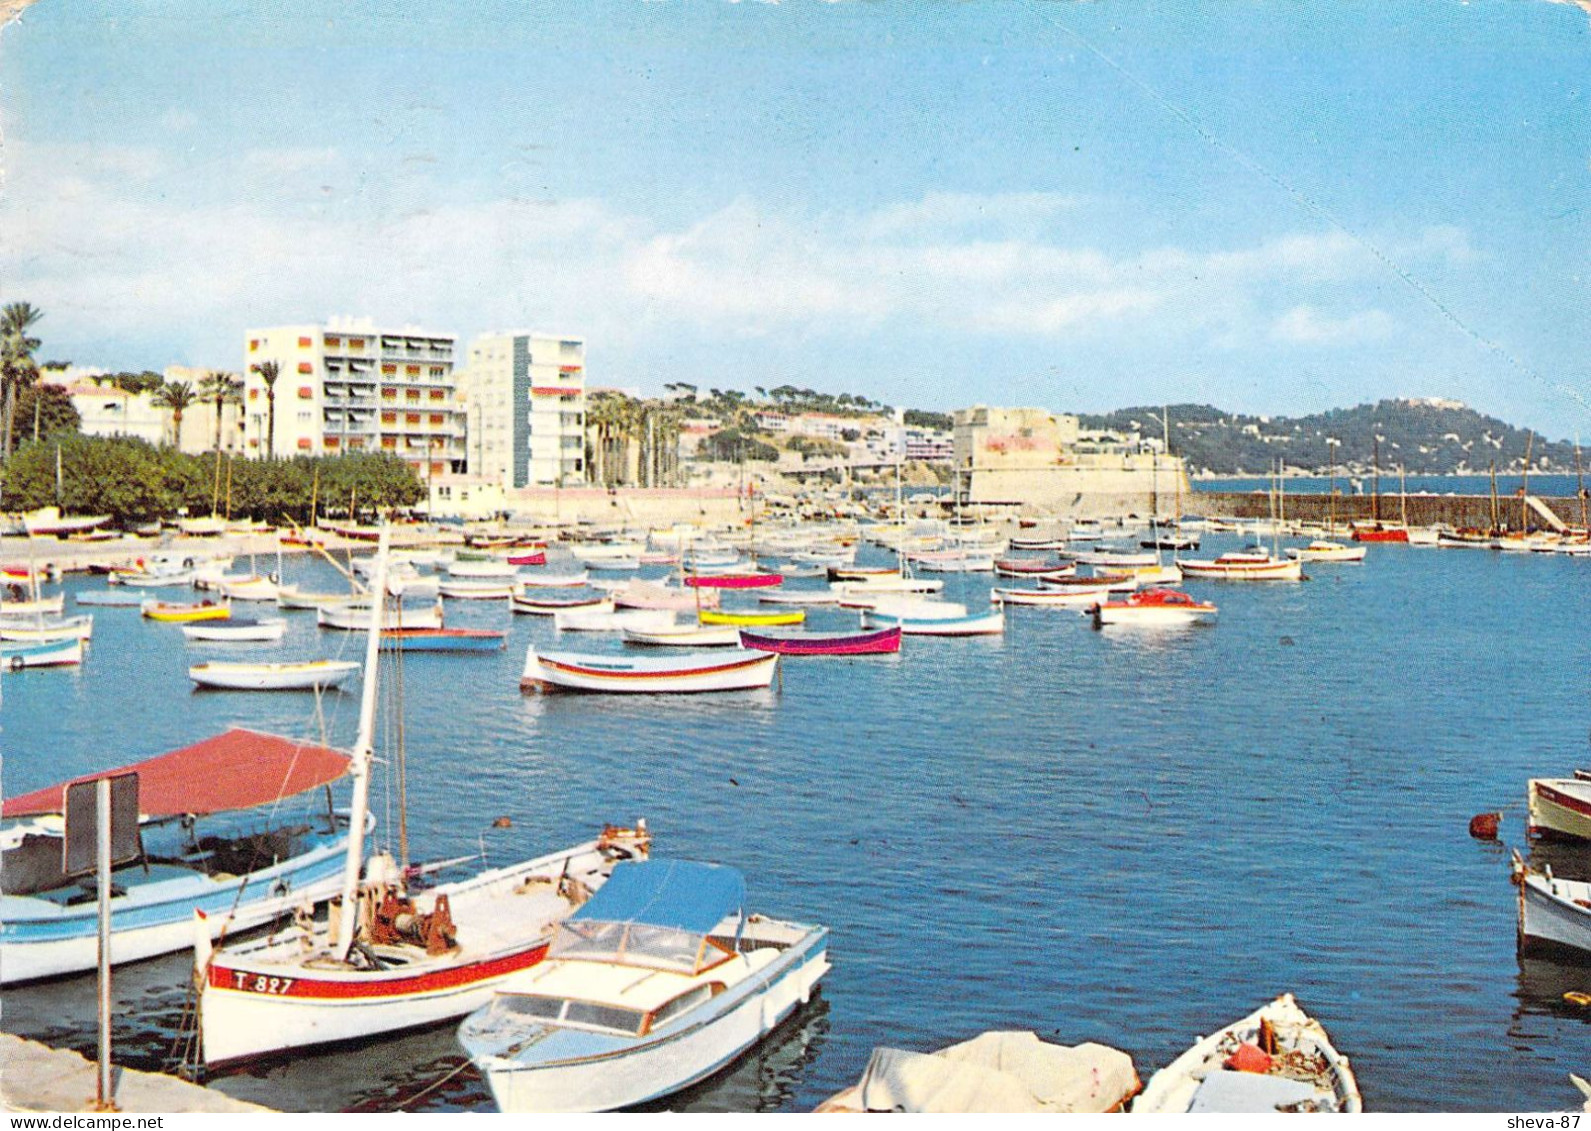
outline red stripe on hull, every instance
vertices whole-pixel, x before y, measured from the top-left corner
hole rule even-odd
[[[1585,817],[1591,818],[1591,803],[1563,793],[1552,787],[1537,783],[1535,787],[1539,796],[1543,799]]]
[[[340,1000],[406,996],[462,986],[512,973],[536,964],[546,956],[547,945],[544,941],[530,949],[492,959],[401,978],[329,978],[297,976],[291,978],[211,966],[209,984],[218,989],[251,992],[273,997]]]

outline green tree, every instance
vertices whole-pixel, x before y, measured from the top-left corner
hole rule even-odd
[[[0,316],[0,413],[4,416],[3,451],[0,455],[8,458],[11,454],[17,399],[22,389],[33,386],[40,370],[33,354],[41,344],[40,340],[31,336],[29,331],[43,316],[42,312],[26,301],[6,304]]]
[[[157,407],[169,410],[172,414],[172,445],[180,448],[182,419],[185,411],[197,401],[197,397],[191,384],[186,381],[174,381],[163,385],[153,394],[152,403]]]
[[[213,403],[215,407],[215,450],[219,451],[222,447],[222,429],[224,407],[230,404],[242,405],[243,382],[232,374],[216,371],[212,371],[202,378],[199,386],[198,400],[203,403]]]
[[[77,432],[81,424],[81,417],[68,392],[62,386],[51,384],[24,385],[17,395],[10,446],[14,449],[27,439],[39,440],[52,437],[64,432]]]
[[[267,403],[268,430],[267,435],[267,455],[271,458],[275,458],[274,438],[275,396],[274,387],[280,375],[280,365],[275,360],[263,362],[256,368],[265,387]]]

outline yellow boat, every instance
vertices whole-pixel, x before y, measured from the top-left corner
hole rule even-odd
[[[699,622],[704,625],[773,626],[794,625],[804,623],[805,609],[796,609],[787,611],[771,612],[743,612],[703,610],[699,613]]]
[[[146,618],[166,622],[188,622],[208,620],[222,620],[230,618],[230,605],[225,603],[219,604],[207,601],[196,604],[172,604],[156,601],[146,601],[141,606],[142,615]]]

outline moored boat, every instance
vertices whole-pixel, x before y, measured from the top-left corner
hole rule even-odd
[[[140,843],[132,861],[115,869],[111,905],[111,960],[118,964],[172,952],[192,944],[194,910],[208,911],[210,932],[240,932],[336,892],[347,827],[319,793],[346,774],[349,759],[336,750],[236,728],[171,753],[10,798],[1,811],[9,823],[0,834],[6,887],[0,898],[0,983],[9,984],[92,970],[96,964],[98,917],[95,901],[77,899],[80,877],[63,873],[64,805],[67,785],[135,773]],[[230,814],[250,814],[237,828]]]
[[[1200,1040],[1165,1068],[1154,1074],[1130,1108],[1133,1113],[1191,1113],[1362,1112],[1363,1102],[1348,1058],[1336,1050],[1323,1027],[1299,1007],[1291,994],[1285,994],[1250,1015]]]
[[[1120,1113],[1142,1086],[1129,1054],[1093,1042],[1069,1047],[1048,1042],[1027,1031],[996,1031],[929,1054],[876,1047],[859,1082],[825,1101],[815,1110],[822,1113],[863,1112],[946,1113]]]
[[[443,614],[440,602],[423,604],[408,604],[401,602],[385,604],[382,613],[382,630],[406,628],[439,628],[443,626]],[[318,627],[350,631],[360,631],[365,627],[371,615],[371,607],[368,597],[323,604],[317,610],[317,623]]]
[[[519,584],[515,576],[500,577],[485,577],[443,581],[438,584],[438,590],[441,596],[452,599],[481,600],[501,600],[511,598],[519,589]]]
[[[804,608],[797,607],[783,611],[762,612],[735,610],[703,610],[699,615],[700,624],[711,625],[758,627],[796,625],[804,622],[806,613]]]
[[[33,667],[69,666],[82,663],[84,655],[84,641],[79,638],[73,637],[62,640],[30,642],[0,643],[0,666],[12,671]]]
[[[613,611],[615,607],[612,598],[606,594],[589,596],[558,598],[547,598],[521,593],[511,597],[511,607],[514,612],[535,615],[551,616],[561,612],[582,610],[597,611]]]
[[[1102,582],[1096,585],[1063,588],[1057,587],[1027,588],[1009,587],[992,587],[990,593],[990,603],[1046,607],[1086,608],[1108,598],[1112,588],[1107,584]]]
[[[1591,840],[1591,774],[1581,770],[1574,777],[1553,779],[1544,778],[1530,779],[1527,784],[1527,835]]]
[[[1177,563],[1188,578],[1260,581],[1299,581],[1303,579],[1301,560],[1293,559],[1277,559],[1261,548],[1252,547],[1248,549],[1225,553],[1213,560],[1178,559]]]
[[[1320,562],[1362,562],[1367,554],[1367,545],[1348,545],[1327,540],[1315,540],[1300,548],[1295,547],[1287,549],[1286,554],[1301,561]]]
[[[1409,540],[1408,529],[1402,526],[1377,521],[1375,522],[1354,524],[1352,530],[1352,539],[1357,542],[1370,543],[1407,543]]]
[[[687,862],[654,860],[616,865],[608,882],[558,928],[547,957],[522,989],[501,993],[462,1023],[458,1038],[503,1112],[595,1112],[627,1107],[673,1094],[713,1074],[756,1044],[813,995],[827,969],[827,929],[747,914],[743,878],[735,869]]]
[[[862,611],[863,627],[899,627],[905,635],[955,636],[992,635],[1002,634],[1005,629],[1004,613],[1000,611],[984,614],[942,617],[909,615],[893,616],[871,609]]]
[[[641,646],[693,647],[711,647],[738,646],[740,642],[739,631],[732,627],[712,627],[686,624],[676,625],[650,630],[628,628],[622,630],[622,638],[626,644]]]
[[[778,655],[739,649],[704,656],[631,657],[563,652],[538,654],[533,647],[529,649],[520,685],[522,690],[570,690],[627,693],[682,693],[741,690],[769,687],[775,674]]]
[[[788,655],[857,655],[898,653],[901,646],[901,630],[898,625],[889,628],[843,633],[793,633],[780,635],[758,634],[741,629],[738,633],[739,644],[742,648]]]
[[[480,652],[502,650],[506,645],[506,632],[500,631],[459,628],[400,628],[382,630],[382,648],[405,652]]]
[[[279,618],[268,619],[230,618],[225,621],[207,623],[203,622],[182,625],[182,632],[187,639],[210,642],[268,642],[282,640],[286,630],[286,620]]]
[[[228,690],[274,691],[279,690],[316,690],[338,686],[362,666],[356,661],[317,660],[297,662],[253,663],[212,661],[192,666],[188,669],[189,678],[201,688]]]
[[[210,620],[223,620],[231,618],[230,604],[206,600],[196,603],[178,604],[150,600],[141,605],[142,615],[146,618],[162,622],[181,623]]]
[[[1207,623],[1213,621],[1219,610],[1214,603],[1195,599],[1186,593],[1172,589],[1155,588],[1131,594],[1121,600],[1108,600],[1098,603],[1093,610],[1095,626],[1120,625],[1162,626]]]
[[[86,640],[91,638],[93,627],[93,615],[79,615],[81,616],[45,619],[41,617],[32,621],[4,619],[0,621],[0,641],[45,643],[75,639]]]

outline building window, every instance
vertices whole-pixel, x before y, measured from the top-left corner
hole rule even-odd
[[[405,413],[405,423],[411,425],[420,423],[421,418],[419,413]]]
[[[306,451],[310,450],[312,443],[308,437],[300,437],[297,442],[297,449]]]
[[[381,415],[381,424],[395,424],[397,416],[396,412],[383,412]]]
[[[313,364],[309,362],[300,362],[298,365],[298,372],[301,374],[309,374],[313,372]]]
[[[325,344],[329,347],[335,347],[340,345],[340,336],[328,335],[325,336]]]
[[[312,386],[300,386],[298,389],[298,395],[299,399],[313,399],[314,392]]]
[[[420,366],[416,365],[406,365],[405,370],[406,374],[410,376],[417,376],[420,372]]]
[[[299,348],[310,348],[312,345],[312,338],[301,336],[298,339],[298,344]]]
[[[260,339],[250,339],[249,344],[249,348],[250,352],[254,352],[258,350],[260,345]]]
[[[434,389],[429,392],[429,398],[434,401],[438,401],[445,400],[446,394],[444,390]]]
[[[445,423],[445,415],[440,413],[432,413],[429,417],[429,423],[432,425],[441,425]]]
[[[381,367],[381,372],[384,374],[396,374],[397,366],[394,364],[388,364],[384,363]]]

